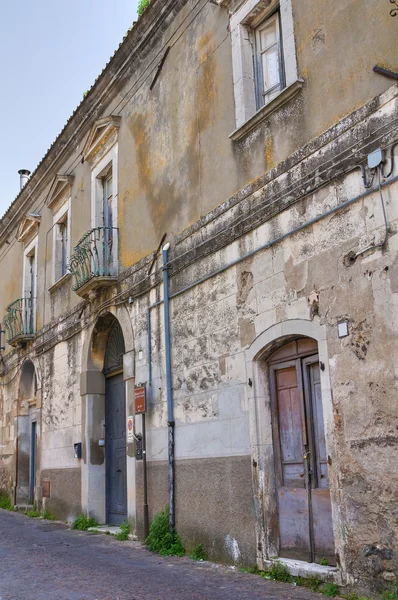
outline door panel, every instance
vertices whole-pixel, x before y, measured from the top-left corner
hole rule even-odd
[[[314,544],[314,561],[319,563],[323,558],[327,558],[329,566],[335,566],[336,562],[334,544],[334,538],[332,526],[332,519],[330,495],[329,489],[321,489],[312,490],[312,504],[313,522]]]
[[[36,429],[37,425],[36,422],[31,422],[31,438],[30,461],[29,484],[29,503],[32,504],[34,503],[34,496],[36,473]]]
[[[279,420],[279,432],[281,456],[282,476],[283,487],[304,487],[304,480],[299,477],[302,470],[302,451],[303,445],[301,403],[297,380],[296,366],[294,366],[276,371],[276,378]]]
[[[319,364],[317,355],[272,365],[270,369],[271,392],[275,417],[273,421],[275,462],[278,504],[279,540],[281,556],[311,561],[327,558],[330,565],[334,563],[334,545],[328,471],[322,402]]]
[[[105,420],[106,442],[106,456],[107,520],[108,524],[118,525],[127,519],[127,488],[126,465],[126,429],[125,386],[122,374],[118,375],[106,380],[106,401]]]

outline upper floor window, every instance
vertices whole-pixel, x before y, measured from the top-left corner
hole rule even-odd
[[[255,55],[256,69],[255,78],[256,82],[257,104],[258,109],[269,102],[281,91],[284,86],[283,61],[281,41],[280,20],[279,10],[263,22],[254,30],[255,38]]]
[[[53,236],[53,282],[56,283],[68,273],[68,266],[70,254],[70,198],[63,207],[54,215]]]
[[[21,316],[23,324],[23,329],[24,333],[34,333],[36,329],[36,317],[37,295],[37,265],[38,243],[38,239],[36,236],[32,241],[24,250],[23,278],[22,293],[22,309]]]
[[[71,199],[74,176],[70,175],[56,175],[52,183],[47,199],[47,206],[53,211],[53,219],[52,238],[53,242],[52,261],[52,286],[58,287],[59,282],[68,275],[68,265],[70,257],[70,241],[71,237],[70,233],[71,225]]]
[[[285,102],[301,88],[303,81],[298,79],[291,0],[246,0],[230,15],[230,23],[232,46],[233,79],[236,114],[236,131],[231,134],[232,139],[239,139],[239,129],[248,130],[247,123],[251,126],[269,113],[280,104]]]

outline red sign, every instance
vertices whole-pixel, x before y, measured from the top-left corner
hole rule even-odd
[[[143,387],[137,387],[135,390],[135,414],[141,414],[146,412],[146,400],[145,387],[141,386]]]

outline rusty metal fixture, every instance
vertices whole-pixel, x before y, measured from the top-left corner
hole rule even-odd
[[[390,10],[390,15],[393,17],[397,16],[398,12],[398,0],[390,0],[390,3],[396,6],[397,7]]]

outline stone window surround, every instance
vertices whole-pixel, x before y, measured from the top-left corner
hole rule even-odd
[[[103,200],[103,190],[102,177],[110,170],[112,170],[113,200],[114,200],[113,211],[113,226],[117,227],[118,181],[118,145],[116,142],[91,171],[91,224],[92,228],[102,226]]]
[[[24,250],[23,261],[22,297],[23,298],[27,298],[27,263],[28,263],[27,259],[31,254],[33,250],[34,254],[34,274],[35,280],[34,284],[35,290],[35,294],[32,298],[32,312],[33,320],[32,318],[33,331],[36,332],[36,318],[37,296],[38,267],[38,235],[36,235],[30,243],[29,243]]]
[[[50,292],[57,288],[72,276],[68,271],[63,275],[57,279],[55,271],[57,234],[57,226],[63,219],[66,214],[67,222],[67,262],[69,262],[70,255],[71,235],[71,198],[70,196],[64,199],[65,201],[53,217],[53,246],[52,277],[53,284],[49,289]]]
[[[292,0],[270,0],[266,2],[262,0],[247,0],[230,18],[230,25],[232,46],[233,80],[236,116],[236,129],[231,133],[230,139],[238,140],[272,112],[291,98],[301,89],[303,81],[298,79],[292,7]],[[285,81],[285,87],[277,96],[257,111],[256,98],[255,77],[253,61],[253,52],[249,29],[253,22],[257,24],[271,15],[279,6],[280,13]]]
[[[107,172],[112,171],[113,200],[112,213],[112,226],[118,228],[118,144],[116,141],[114,144],[91,171],[91,228],[103,227],[103,195],[104,191],[102,178]],[[113,239],[113,248],[112,252],[114,257],[114,264],[117,273],[118,267],[118,237],[116,234]]]

